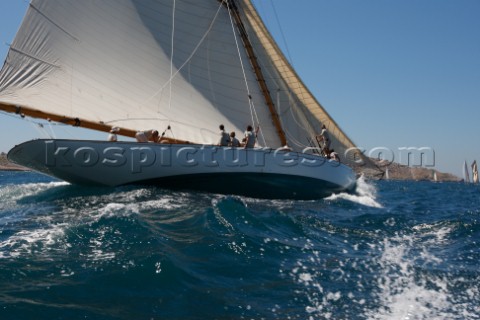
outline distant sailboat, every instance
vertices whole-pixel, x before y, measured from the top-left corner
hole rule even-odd
[[[464,160],[463,172],[464,178],[464,182],[466,183],[470,183],[470,178],[468,168],[467,162],[465,161]]]
[[[478,183],[479,181],[478,173],[478,169],[477,164],[475,159],[474,161],[471,166],[472,166],[472,175],[473,183]]]
[[[433,180],[434,182],[438,182],[437,174],[435,170],[433,173]]]
[[[34,140],[23,143],[10,150],[8,157],[11,161],[72,183],[113,186],[136,183],[154,183],[159,186],[270,198],[319,198],[335,192],[353,190],[357,177],[352,168],[359,163],[358,156],[368,163],[361,154],[348,151],[356,149],[354,144],[318,102],[298,76],[273,39],[250,0],[109,0],[89,1],[67,0],[32,0],[22,24],[12,44],[0,74],[0,110],[23,116],[39,118],[108,133],[115,126],[119,136],[135,137],[136,132],[153,128],[166,129],[160,143],[121,142],[54,139]],[[248,149],[217,146],[218,128],[222,123],[228,131],[243,132],[249,124],[256,129],[256,147]],[[323,124],[328,128],[332,145],[342,157],[341,163],[321,156],[319,151],[324,148],[315,142]]]
[[[390,180],[390,178],[388,166],[385,171],[385,180]]]

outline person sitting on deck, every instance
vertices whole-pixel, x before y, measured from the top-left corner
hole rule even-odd
[[[138,143],[139,142],[145,143],[151,141],[158,143],[160,139],[159,138],[159,134],[157,130],[151,129],[153,130],[139,131],[137,132],[135,136],[135,137]]]
[[[118,133],[120,129],[117,127],[112,127],[110,131],[108,132],[110,132],[108,137],[108,141],[113,142],[117,142],[118,140],[117,135],[117,131]]]
[[[240,143],[238,139],[235,136],[235,132],[231,132],[230,135],[230,139],[229,146],[232,147],[240,147]]]
[[[224,126],[222,123],[219,127],[220,131],[220,136],[219,140],[217,144],[219,146],[228,146],[230,141],[230,139],[229,134],[225,131]]]

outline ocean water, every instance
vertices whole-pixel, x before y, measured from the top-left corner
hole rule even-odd
[[[0,319],[345,319],[480,319],[480,186],[457,183],[370,181],[359,180],[356,194],[341,194],[317,201],[263,200],[231,196],[173,191],[152,187],[130,186],[115,188],[90,188],[74,186],[30,172],[0,172]]]

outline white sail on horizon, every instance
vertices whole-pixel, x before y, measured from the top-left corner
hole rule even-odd
[[[463,168],[464,182],[466,183],[470,183],[470,178],[469,174],[468,167],[466,160],[464,162]]]
[[[477,183],[479,182],[478,171],[478,167],[475,159],[474,162],[472,164],[472,179],[473,183]]]

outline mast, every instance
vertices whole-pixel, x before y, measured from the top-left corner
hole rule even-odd
[[[269,109],[271,116],[277,132],[277,134],[280,139],[282,146],[287,145],[287,140],[274,104],[261,69],[254,52],[253,47],[249,39],[238,9],[236,5],[235,0],[217,0],[223,2],[227,9],[231,9],[232,14],[238,29],[248,56],[256,76],[267,105]]]
[[[95,122],[83,119],[64,116],[52,113],[48,113],[38,110],[26,107],[0,102],[0,110],[10,113],[18,114],[22,117],[28,116],[34,118],[38,118],[74,126],[75,127],[80,127],[103,132],[109,132],[113,126],[100,122]],[[119,127],[118,135],[134,138],[137,131],[126,128]],[[164,137],[161,140],[170,143],[189,143],[189,142],[181,140]]]

